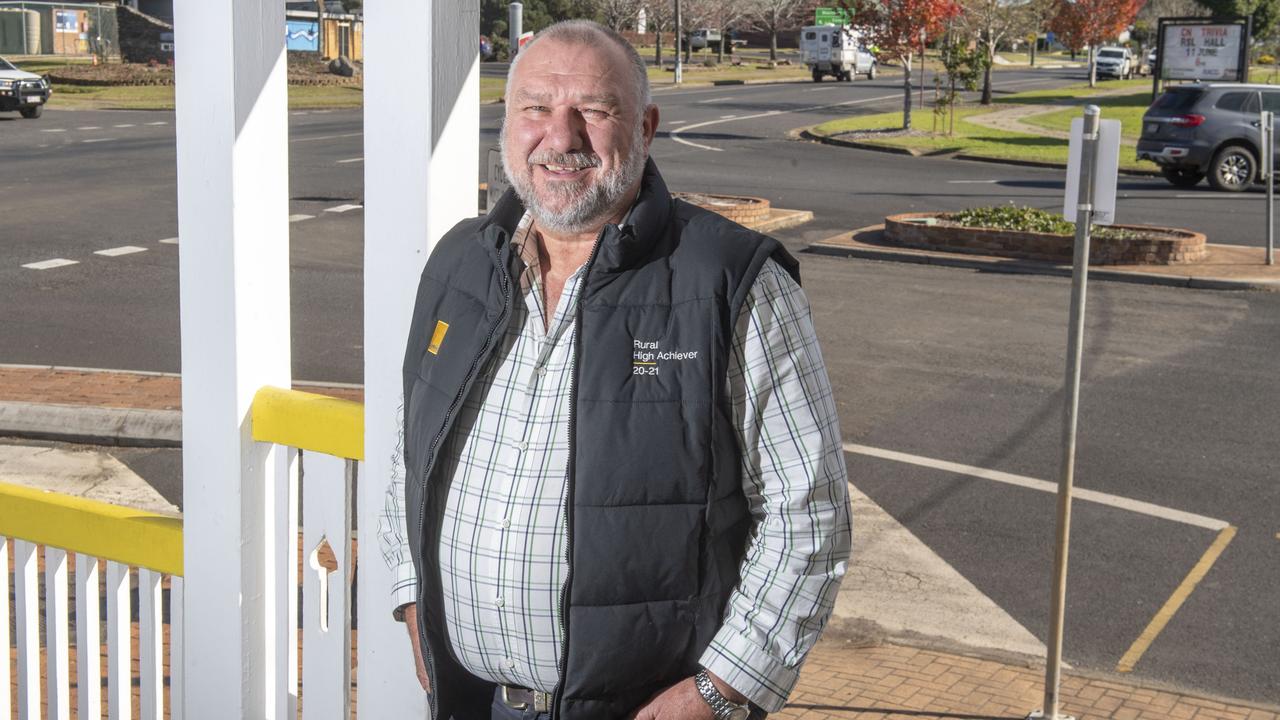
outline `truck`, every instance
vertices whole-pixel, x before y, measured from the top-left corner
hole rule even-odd
[[[821,82],[824,76],[830,75],[839,80],[852,81],[855,75],[865,74],[868,79],[876,78],[877,64],[874,55],[868,50],[859,33],[850,27],[832,24],[808,26],[802,28],[799,42],[802,62],[809,68],[814,82]]]

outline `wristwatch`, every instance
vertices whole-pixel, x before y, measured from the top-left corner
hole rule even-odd
[[[736,704],[724,697],[715,686],[707,670],[703,667],[695,676],[695,684],[702,697],[710,706],[717,720],[748,720],[750,713],[750,708],[748,704]]]

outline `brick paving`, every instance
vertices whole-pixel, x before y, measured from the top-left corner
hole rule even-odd
[[[802,671],[800,683],[786,708],[773,716],[782,720],[903,720],[925,718],[944,720],[1020,720],[1042,704],[1044,669],[953,653],[889,644],[868,647],[830,636],[818,643]],[[1067,672],[1061,686],[1062,710],[1081,720],[1280,720],[1280,707],[1246,703],[1145,686],[1122,676],[1092,676]],[[175,375],[55,368],[0,366],[0,400],[173,410],[180,408],[180,381]],[[308,385],[297,388],[359,401],[363,395],[360,388]]]

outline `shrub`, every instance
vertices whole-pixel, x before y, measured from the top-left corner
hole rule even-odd
[[[1264,54],[1259,56],[1256,63],[1263,65],[1273,65],[1277,62],[1274,56],[1269,54]]]
[[[1005,206],[973,208],[953,214],[951,220],[963,226],[996,229],[1059,234],[1073,234],[1075,225],[1066,221],[1061,216],[1037,208],[1009,205]]]

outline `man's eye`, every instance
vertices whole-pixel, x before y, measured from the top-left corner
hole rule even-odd
[[[593,108],[582,109],[582,113],[587,116],[599,118],[608,116],[609,113],[606,110]]]
[[[540,106],[536,105],[534,106],[528,106],[524,109],[527,111],[536,112],[544,112],[549,109],[545,106]]]

